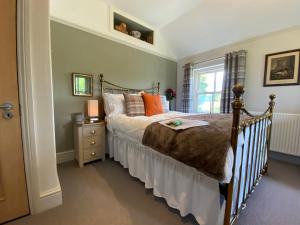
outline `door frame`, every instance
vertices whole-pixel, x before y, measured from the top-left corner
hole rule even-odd
[[[35,163],[35,152],[31,150],[35,148],[34,130],[32,126],[33,124],[33,117],[32,106],[33,102],[31,101],[32,97],[32,90],[30,78],[29,74],[30,74],[30,58],[29,51],[25,47],[29,45],[27,37],[30,35],[25,32],[29,30],[25,22],[27,17],[26,12],[28,12],[25,1],[17,0],[17,65],[18,71],[19,93],[20,110],[21,118],[22,139],[25,169],[28,197],[30,209],[30,212],[35,211],[33,205],[35,193],[37,193],[38,189],[35,185],[38,183],[37,176],[34,176],[34,172],[37,168],[34,168]]]
[[[44,78],[51,81],[51,50],[47,48],[45,52],[49,52],[49,56],[45,57],[42,56],[38,63],[36,59],[36,55],[40,47],[31,43],[31,41],[36,39],[37,34],[36,30],[42,26],[35,21],[44,16],[43,21],[48,18],[50,25],[49,6],[49,0],[17,0],[17,61],[19,89],[19,96],[21,119],[22,138],[26,178],[30,212],[32,214],[38,213],[62,204],[62,196],[61,189],[57,174],[56,163],[54,124],[53,99],[52,96],[46,99],[46,106],[51,109],[48,113],[53,121],[45,125],[40,123],[40,119],[37,110],[41,103],[36,101],[35,97],[41,89],[45,88],[49,95],[53,95],[52,81],[45,87],[45,83],[41,83],[35,79],[38,73],[43,74],[37,64],[44,63],[50,66],[46,67]],[[50,150],[46,148],[41,149],[41,135],[39,130],[46,129],[48,125],[53,132],[46,133],[46,138],[51,144]],[[51,182],[45,184],[42,176],[47,176],[51,177]],[[47,172],[40,166],[45,164],[50,167]],[[50,35],[48,40],[44,40],[45,46],[50,46]],[[47,151],[48,156],[52,156],[48,160],[45,160],[45,153],[41,151]],[[41,6],[41,13],[35,8]]]

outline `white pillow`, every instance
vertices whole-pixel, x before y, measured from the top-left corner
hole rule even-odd
[[[107,116],[115,114],[126,114],[125,101],[123,94],[113,94],[105,93],[103,94],[104,106],[104,110]]]
[[[160,98],[161,97],[162,106],[163,108],[163,112],[166,113],[170,111],[169,108],[169,102],[166,98],[166,96],[162,96],[161,94]]]

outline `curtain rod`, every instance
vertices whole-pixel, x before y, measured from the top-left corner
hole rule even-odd
[[[195,65],[207,62],[214,61],[220,59],[224,58],[223,59],[226,57],[225,56],[221,56],[216,58],[206,60],[193,63],[190,64]],[[185,66],[182,66],[183,69]]]

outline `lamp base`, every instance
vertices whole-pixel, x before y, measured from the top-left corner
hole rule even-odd
[[[99,121],[99,118],[89,118],[89,123],[95,123]]]

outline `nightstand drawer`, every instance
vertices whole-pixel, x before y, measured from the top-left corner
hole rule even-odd
[[[104,135],[105,130],[104,127],[105,126],[86,126],[88,127],[84,127],[83,130],[83,136],[86,137],[95,136],[99,136]]]
[[[96,136],[92,137],[87,137],[83,138],[83,147],[84,149],[95,148],[102,148],[102,147],[104,143],[102,139],[103,139],[102,136]]]
[[[90,161],[88,160],[98,159],[103,157],[103,152],[98,150],[100,149],[98,148],[94,148],[96,149],[88,149],[84,151],[83,152],[83,157],[84,161]]]
[[[102,121],[97,123],[85,123],[81,124],[77,123],[74,123],[74,141],[75,159],[78,161],[79,167],[83,167],[85,163],[100,159],[105,160],[105,137],[106,133],[105,128],[105,123]]]

